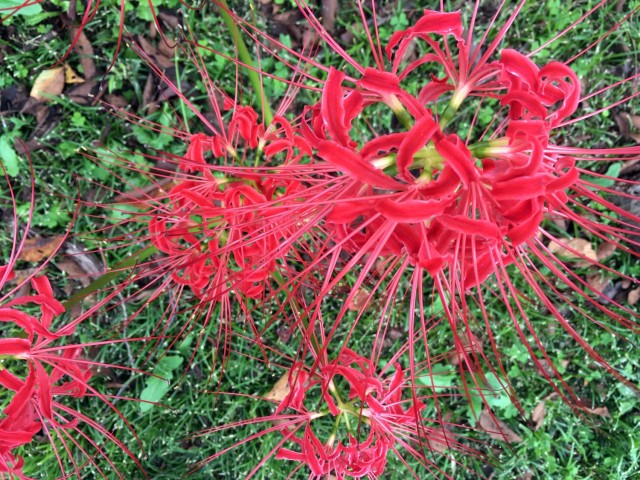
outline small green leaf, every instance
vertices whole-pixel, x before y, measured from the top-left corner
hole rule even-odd
[[[8,13],[12,13],[15,9],[15,15],[21,15],[26,17],[38,14],[43,11],[41,5],[37,3],[25,6],[21,6],[25,3],[24,0],[0,0],[0,10],[6,10],[2,12],[2,16]]]
[[[19,171],[19,158],[13,146],[12,136],[7,134],[0,136],[0,158],[8,175],[14,177],[18,175]]]
[[[455,385],[457,377],[456,372],[452,367],[441,364],[435,364],[431,370],[433,376],[429,375],[420,376],[416,378],[418,382],[428,387],[433,388],[436,392],[448,389]]]
[[[157,403],[164,397],[169,390],[171,381],[173,378],[173,372],[180,367],[184,359],[180,356],[164,356],[158,363],[153,370],[153,374],[163,378],[151,377],[147,379],[145,388],[141,391],[140,399],[149,402]],[[140,410],[144,413],[154,406],[150,403],[140,403]]]
[[[622,167],[621,163],[617,162],[610,165],[605,175],[613,178],[605,178],[590,176],[586,176],[585,180],[596,185],[607,188],[612,187],[615,183],[614,178],[618,178]]]

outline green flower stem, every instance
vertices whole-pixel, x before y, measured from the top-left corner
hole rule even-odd
[[[133,254],[128,258],[118,263],[106,273],[95,280],[90,284],[77,292],[64,302],[62,304],[67,310],[80,302],[80,301],[104,287],[110,282],[125,272],[159,251],[155,246],[149,246]]]
[[[480,159],[486,158],[508,153],[512,150],[509,144],[509,139],[505,137],[494,139],[495,140],[479,142],[469,147],[469,149],[474,157]]]
[[[443,112],[440,117],[439,126],[442,131],[446,126],[453,118],[456,113],[459,109],[462,103],[467,96],[469,92],[469,88],[465,86],[461,86],[456,89],[448,105]]]
[[[327,440],[326,445],[326,446],[331,447],[332,447],[335,442],[335,441],[340,423],[341,417],[343,416],[342,412],[336,416],[332,430]]]
[[[231,34],[239,56],[240,60],[246,65],[245,69],[250,82],[254,90],[259,97],[259,101],[261,108],[265,125],[271,124],[273,117],[271,110],[266,98],[260,76],[255,70],[251,68],[254,64],[253,59],[245,43],[240,34],[238,27],[229,12],[229,8],[226,0],[218,0],[220,7],[220,13],[228,29]]]
[[[411,116],[399,100],[395,95],[391,95],[389,99],[385,102],[391,109],[399,121],[403,126],[406,130],[410,130],[413,126],[413,121]]]

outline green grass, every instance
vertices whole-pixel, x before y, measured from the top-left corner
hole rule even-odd
[[[541,428],[535,431],[528,416],[553,391],[531,362],[499,300],[486,302],[509,377],[527,415],[522,417],[514,406],[502,401],[494,406],[495,413],[524,439],[510,448],[480,433],[470,434],[481,442],[479,449],[496,460],[493,466],[452,452],[455,461],[438,457],[433,460],[456,480],[474,477],[458,463],[501,480],[523,478],[530,471],[535,479],[632,479],[640,475],[640,412],[637,393],[621,385],[593,363],[584,351],[558,327],[544,317],[541,302],[526,303],[527,312],[535,319],[540,339],[568,383],[588,405],[607,408],[611,417],[578,415],[556,397],[546,401],[546,414]],[[32,230],[35,235],[45,236],[63,233],[74,214],[75,199],[91,199],[73,225],[76,240],[91,250],[105,247],[105,260],[111,265],[136,251],[137,246],[114,248],[110,240],[128,232],[118,226],[97,234],[85,234],[114,224],[127,213],[102,210],[90,204],[109,202],[125,183],[100,166],[114,152],[138,163],[146,171],[152,163],[142,155],[166,151],[180,156],[187,148],[182,141],[154,133],[112,115],[103,108],[81,106],[61,96],[50,104],[60,120],[40,140],[44,147],[19,158],[19,171],[10,181],[16,192],[19,219],[24,223],[29,206],[30,165],[34,168],[37,194]],[[166,354],[179,360],[161,405],[146,408],[136,401],[118,400],[117,407],[132,424],[144,447],[139,456],[152,479],[178,479],[197,462],[258,431],[253,427],[190,438],[198,430],[271,413],[274,406],[254,399],[215,394],[216,390],[255,395],[265,394],[284,371],[238,354],[225,367],[218,361],[212,372],[214,348],[205,338],[216,338],[218,325],[213,317],[192,359],[199,329],[190,337],[191,347],[176,345]],[[150,335],[158,325],[168,325],[168,334],[177,334],[191,315],[189,293],[182,295],[180,307],[173,304],[174,290],[146,307],[144,299],[121,300],[145,284],[137,283],[78,330],[76,340],[91,342],[130,319],[125,334],[133,339]],[[21,16],[11,20],[18,33],[14,44],[1,39],[4,55],[0,88],[22,83],[29,87],[42,67],[53,64],[68,43],[66,38],[56,37],[25,52],[17,46],[45,34],[53,27],[44,19]],[[573,66],[592,92],[621,78],[624,71],[638,67],[638,26],[631,20]],[[149,116],[140,107],[149,69],[131,49],[124,48],[104,84],[108,93],[120,95],[138,110],[131,112],[170,127],[180,120],[188,121],[192,132],[203,129],[190,111],[184,111],[174,99]],[[569,24],[596,2],[582,1],[567,15],[565,2],[528,3],[508,36],[505,45],[529,52]],[[576,316],[571,319],[585,339],[629,379],[640,377],[640,356],[628,332],[620,329],[621,339]],[[281,440],[278,433],[235,449],[196,472],[192,478],[242,478]],[[569,58],[603,33],[619,16],[612,1],[567,39],[553,44],[533,58],[538,62]],[[114,344],[95,353],[97,360],[151,371],[162,360],[166,342],[156,348],[132,341],[128,351],[124,344]],[[113,4],[101,9],[85,31],[97,52],[96,64],[104,71],[114,53],[117,16]],[[230,39],[210,6],[186,15],[195,37],[212,49],[229,52]],[[605,113],[572,127],[570,134],[588,145],[612,146],[623,144],[611,114]],[[114,370],[95,376],[96,388],[137,399],[154,378]],[[54,478],[55,458],[45,438],[22,451],[27,461],[25,473],[36,478]],[[80,400],[79,406],[116,434],[137,454],[138,448],[120,420],[94,398]],[[419,17],[420,9],[407,2],[384,5],[380,30],[384,37]],[[187,94],[194,104],[207,110],[206,93],[195,68],[183,54],[176,60],[181,76],[190,85]],[[232,63],[202,51],[211,79],[231,93],[236,85]],[[36,127],[35,117],[18,113],[3,117],[4,135],[27,139]],[[127,30],[133,35],[149,31],[144,0],[128,4]],[[362,320],[351,348],[370,349],[377,320],[374,310]],[[362,28],[353,28],[354,39],[344,47],[362,66],[372,63]],[[448,402],[453,422],[469,425],[475,421],[466,401],[454,397]],[[271,459],[255,478],[285,479],[292,469],[290,463]],[[618,251],[608,260],[612,267],[637,278],[640,274],[634,257]],[[140,478],[133,465],[112,443],[103,446],[126,476]],[[588,109],[596,110],[631,92],[631,83],[589,101]],[[433,354],[444,354],[452,349],[448,327],[440,325],[433,342]],[[349,29],[360,21],[350,3],[340,10],[339,27]],[[403,465],[391,455],[384,479],[407,479]],[[266,334],[277,349],[294,356],[296,342],[282,343],[273,328]],[[130,185],[143,186],[149,181],[140,173],[114,168]],[[277,82],[265,81],[266,92],[275,107],[285,90]],[[401,300],[390,324],[406,332],[406,311]],[[475,34],[480,36],[496,4],[485,2]],[[342,69],[344,63],[326,48],[318,51],[318,59]],[[12,231],[6,227],[0,234],[3,259],[8,257]],[[287,75],[286,68],[267,58],[261,66],[277,75]],[[46,272],[54,277],[60,299],[65,276],[50,265]],[[392,122],[373,112],[369,116],[375,128],[389,129]],[[260,356],[254,345],[240,343],[233,347],[241,353]],[[58,12],[66,9],[66,2],[47,2],[45,12]],[[449,374],[450,394],[460,387],[460,379]],[[6,187],[1,188],[3,212],[10,210]],[[467,3],[461,1],[465,23],[471,13]],[[179,2],[170,0],[153,4],[176,8]],[[271,27],[258,11],[257,25]],[[78,57],[72,53],[68,62],[77,69]],[[303,93],[300,99],[317,98],[315,93]],[[84,478],[97,478],[97,472],[90,469]],[[96,162],[80,154],[85,151],[98,158]],[[637,102],[619,111],[638,110]],[[491,121],[491,111],[486,111],[484,121]],[[597,313],[582,300],[586,311]],[[295,478],[306,478],[306,472],[299,472]]]

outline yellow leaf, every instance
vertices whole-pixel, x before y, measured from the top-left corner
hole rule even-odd
[[[264,395],[264,399],[278,404],[290,393],[289,378],[289,371],[286,371],[281,377],[273,386],[269,392]]]
[[[83,83],[86,81],[81,77],[67,64],[64,65],[65,83],[68,84],[78,84]]]

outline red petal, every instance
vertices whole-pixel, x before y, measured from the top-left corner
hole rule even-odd
[[[399,148],[396,160],[398,171],[409,181],[413,182],[415,178],[409,173],[409,168],[413,162],[415,153],[425,146],[429,140],[433,137],[436,132],[440,132],[438,126],[430,116],[422,116],[415,124],[407,134],[401,144]]]
[[[22,355],[30,352],[31,344],[32,343],[25,339],[15,338],[2,338],[0,341],[0,355]]]
[[[446,164],[450,166],[456,173],[463,185],[467,186],[469,182],[476,179],[478,175],[474,162],[470,152],[462,140],[457,135],[453,134],[436,141],[436,149],[445,160]]]
[[[544,176],[540,174],[533,176],[528,176],[516,178],[502,182],[496,183],[492,186],[491,194],[494,199],[499,200],[525,200],[544,195],[545,191]]]
[[[485,220],[481,220],[471,219],[467,217],[458,215],[456,216],[446,214],[438,217],[438,221],[445,227],[455,232],[467,235],[472,235],[482,237],[489,239],[500,237],[500,231],[495,224]]]
[[[344,146],[348,146],[350,142],[349,133],[344,121],[345,117],[344,98],[342,84],[345,74],[331,66],[323,91],[321,103],[321,113],[323,121],[331,138],[336,142]]]
[[[367,67],[364,72],[362,79],[357,82],[357,85],[361,88],[383,96],[386,96],[399,93],[400,91],[400,82],[398,76],[392,73],[382,71],[369,67]]]
[[[428,201],[416,200],[394,201],[386,199],[376,203],[376,210],[389,220],[401,223],[416,223],[430,220],[436,215],[442,214],[449,203],[449,198],[444,201]]]
[[[504,49],[501,53],[501,57],[499,61],[503,68],[503,76],[506,76],[508,80],[519,88],[523,83],[532,88],[536,88],[538,81],[538,74],[539,70],[536,64],[527,57],[512,49]]]
[[[407,134],[406,132],[401,132],[378,136],[364,145],[360,150],[360,155],[365,159],[376,156],[381,152],[389,152],[390,150],[399,148],[400,144]]]
[[[36,361],[35,363],[35,367],[38,385],[38,400],[44,417],[53,420],[52,407],[51,382],[49,377],[40,363]]]
[[[367,184],[384,188],[396,190],[405,188],[404,186],[378,170],[362,159],[360,155],[349,149],[340,146],[332,142],[327,141],[323,141],[319,143],[318,152],[318,156],[329,163],[335,166],[342,171],[355,179]]]
[[[564,93],[562,106],[552,114],[552,125],[555,125],[565,118],[574,113],[580,100],[580,82],[575,73],[567,66],[559,62],[550,62],[541,69],[539,73],[540,77],[544,79],[547,84],[554,81],[558,81],[563,94]],[[561,81],[566,77],[570,78],[570,82]]]

